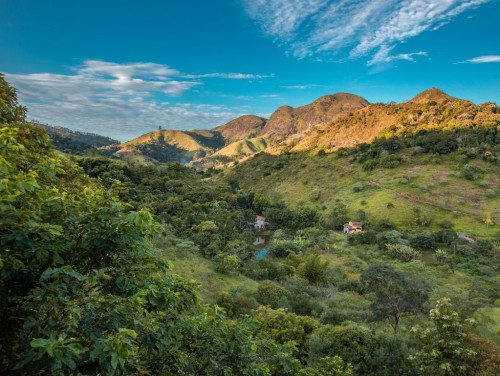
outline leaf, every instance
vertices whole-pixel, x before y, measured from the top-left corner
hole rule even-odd
[[[111,364],[112,368],[116,370],[118,363],[118,361],[116,353],[113,353],[112,356],[111,360]]]
[[[50,345],[51,341],[47,339],[39,338],[32,340],[30,344],[32,348],[33,347],[35,348],[42,347],[46,347],[49,343]]]

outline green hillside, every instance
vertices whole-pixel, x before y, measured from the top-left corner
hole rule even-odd
[[[331,213],[339,202],[346,204],[351,219],[374,223],[388,221],[403,229],[413,231],[439,228],[445,220],[451,222],[457,231],[475,235],[492,237],[500,233],[500,177],[498,164],[468,156],[466,152],[460,151],[445,155],[426,154],[414,155],[407,150],[392,155],[392,159],[384,162],[386,166],[378,166],[371,170],[366,170],[363,165],[354,161],[352,156],[335,153],[312,156],[304,153],[294,153],[277,156],[261,153],[250,160],[237,166],[228,176],[232,179],[236,179],[242,188],[264,193],[270,197],[282,200],[295,207],[308,206],[316,208],[324,214]],[[415,223],[415,210],[430,218],[424,226]],[[496,224],[488,224],[488,218]]]
[[[198,159],[212,153],[225,144],[220,134],[204,130],[179,131],[171,130],[158,130],[143,135],[135,139],[122,144],[101,148],[102,152],[128,160],[138,159],[160,163],[175,161],[183,163],[187,163],[194,159]]]
[[[100,375],[395,376],[486,376],[499,374],[500,360],[498,323],[500,302],[499,173],[499,137],[498,123],[398,132],[347,148],[275,154],[260,152],[228,170],[197,170],[176,162],[159,164],[141,160],[140,147],[167,144],[186,153],[195,153],[210,134],[202,131],[152,133],[125,147],[139,147],[124,160],[95,155],[77,156],[55,152],[45,131],[25,121],[25,109],[18,105],[15,90],[0,77],[0,272],[0,373],[12,375]],[[365,226],[362,232],[347,235],[339,231],[347,220],[361,220]],[[250,151],[262,141],[236,144],[230,153]],[[255,229],[256,216],[265,216],[266,229]],[[438,99],[443,95],[432,91],[429,98]]]

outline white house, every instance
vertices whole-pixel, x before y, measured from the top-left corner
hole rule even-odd
[[[265,221],[266,218],[262,216],[256,216],[256,219],[254,224],[254,228],[257,230],[264,230],[268,228],[269,223]]]

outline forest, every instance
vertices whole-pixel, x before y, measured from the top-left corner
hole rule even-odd
[[[450,220],[433,221],[428,212],[415,206],[408,227],[390,220],[391,206],[385,203],[386,218],[371,218],[365,210],[355,210],[339,197],[324,207],[291,204],[284,198],[252,187],[245,169],[269,156],[259,155],[226,171],[214,170],[199,171],[177,163],[128,162],[102,155],[94,150],[70,153],[71,145],[65,145],[64,153],[55,149],[46,131],[26,120],[26,109],[18,103],[15,89],[0,75],[0,345],[0,373],[14,375],[322,375],[486,376],[500,374],[500,341],[499,236],[490,236],[496,225],[491,218],[484,235],[471,239],[461,234]],[[492,127],[448,132],[433,131],[387,138],[336,152],[331,158],[346,160],[367,172],[399,167],[418,146],[418,155],[461,158],[471,149],[470,163],[484,163],[484,170],[498,168],[499,135]],[[298,163],[304,163],[301,156],[285,154],[254,170],[256,182]],[[360,233],[343,235],[343,224],[351,220],[363,221],[367,227]],[[270,228],[264,233],[255,232],[254,222],[257,215],[265,216]],[[464,168],[457,178],[476,181],[477,169]],[[266,257],[256,257],[262,248],[253,244],[258,235],[266,237]],[[309,159],[318,163],[329,157],[321,153]]]

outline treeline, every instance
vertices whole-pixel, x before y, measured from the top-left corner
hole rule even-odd
[[[351,148],[342,148],[337,151],[338,157],[349,157],[352,162],[362,163],[365,170],[371,170],[377,167],[394,168],[399,166],[405,161],[401,151],[408,151],[412,155],[427,154],[444,155],[458,151],[468,159],[480,158],[494,164],[500,163],[500,132],[497,124],[492,126],[460,127],[449,130],[431,129],[422,129],[415,132],[408,131],[402,134],[395,135],[396,128],[387,131],[385,137],[379,138],[370,143],[363,143]]]

